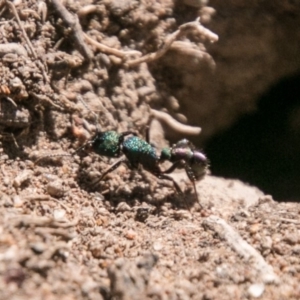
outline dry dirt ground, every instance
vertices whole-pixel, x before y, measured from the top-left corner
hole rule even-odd
[[[288,299],[300,299],[300,266],[299,205],[294,203],[278,203],[257,189],[235,180],[218,178],[208,175],[197,184],[198,200],[185,173],[176,171],[173,176],[184,191],[184,196],[177,195],[170,183],[156,178],[147,172],[130,170],[124,166],[109,174],[92,190],[91,183],[114,161],[82,150],[72,157],[68,156],[97,130],[137,131],[143,137],[151,115],[155,117],[150,127],[151,141],[160,149],[168,144],[163,134],[168,131],[171,136],[186,137],[199,133],[199,128],[182,124],[190,121],[181,113],[180,104],[172,92],[175,86],[186,83],[164,67],[172,61],[183,68],[187,75],[194,68],[201,71],[196,78],[211,76],[216,64],[207,51],[207,44],[218,41],[218,36],[194,20],[200,15],[202,24],[208,23],[214,10],[200,1],[186,1],[182,3],[169,1],[34,1],[0,1],[0,75],[1,107],[0,118],[1,130],[0,207],[0,299]],[[78,95],[82,96],[85,104],[78,100]],[[200,209],[198,199],[204,208]]]

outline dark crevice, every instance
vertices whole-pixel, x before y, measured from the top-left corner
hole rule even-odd
[[[258,187],[266,193],[271,194],[276,200],[283,201],[300,201],[300,73],[291,77],[285,78],[269,89],[261,98],[258,103],[258,111],[254,114],[245,116],[238,121],[228,130],[212,138],[205,147],[206,152],[212,163],[212,174],[229,178],[237,178]]]

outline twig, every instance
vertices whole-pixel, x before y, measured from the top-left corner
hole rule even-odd
[[[277,218],[273,217],[275,218],[269,218],[270,220],[279,222],[279,221],[283,222],[290,223],[298,225],[300,225],[300,221],[298,220],[291,219],[285,218]]]
[[[45,234],[50,234],[60,236],[65,240],[72,240],[75,236],[75,234],[73,233],[71,233],[63,229],[59,228],[36,228],[35,231],[35,233],[40,235],[45,236]]]
[[[77,14],[79,17],[80,18],[86,17],[88,14],[95,13],[100,13],[102,12],[101,8],[102,8],[100,5],[88,4],[84,6],[79,8],[77,12]]]
[[[13,3],[8,0],[5,1],[5,2],[9,7],[12,11],[15,17],[22,32],[28,46],[31,52],[31,53],[36,60],[38,57],[29,38],[28,37],[26,32],[22,24],[17,11]]]
[[[210,42],[215,42],[218,40],[218,36],[203,26],[199,23],[200,19],[201,18],[197,18],[197,20],[192,22],[187,23],[180,26],[178,30],[168,36],[167,37],[159,50],[153,53],[150,53],[139,58],[129,61],[128,60],[125,64],[129,67],[133,67],[144,62],[150,62],[158,59],[164,55],[170,48],[174,41],[180,37],[182,35],[186,34],[187,31],[195,30],[201,37],[206,38],[210,40]]]
[[[160,121],[164,122],[174,130],[180,133],[188,135],[196,135],[200,134],[201,130],[201,128],[199,127],[195,127],[187,125],[180,123],[174,119],[168,114],[164,112],[159,111],[152,109],[151,108],[151,113],[153,117],[154,117]]]
[[[43,217],[27,215],[22,215],[22,217],[19,217],[11,219],[11,220],[15,221],[15,226],[19,227],[24,226],[30,226],[32,225],[40,227],[64,228],[67,228],[76,226],[78,222],[78,219],[75,220],[71,222],[60,222],[48,217]]]
[[[75,43],[80,53],[89,61],[93,58],[93,54],[92,52],[86,44],[84,40],[84,34],[83,32],[77,16],[70,13],[61,2],[60,0],[52,0],[52,3],[55,9],[60,16],[66,24],[66,25],[70,27],[75,41]]]
[[[203,50],[194,48],[190,42],[184,41],[174,41],[174,43],[170,46],[170,50],[172,50],[181,53],[179,54],[187,55],[193,58],[193,62],[195,60],[201,61],[205,61],[210,65],[211,69],[214,69],[216,65],[211,55],[204,51]]]
[[[49,79],[47,75],[45,70],[46,68],[44,64],[39,60],[37,55],[31,42],[24,28],[23,24],[22,24],[17,11],[14,4],[8,0],[5,1],[5,2],[9,7],[12,11],[16,19],[24,37],[27,44],[30,50],[32,55],[38,62],[40,68],[43,74],[43,75],[45,82],[49,83]]]
[[[18,106],[17,105],[13,100],[13,99],[7,96],[3,97],[8,101],[14,106],[17,108]]]
[[[61,109],[61,107],[57,105],[45,95],[37,94],[33,92],[29,92],[29,96],[30,95],[39,100],[40,101],[49,103],[53,106],[59,109]]]
[[[229,246],[241,256],[248,262],[252,264],[257,273],[261,278],[264,283],[275,283],[279,280],[272,267],[272,266],[267,263],[258,251],[249,244],[224,220],[216,216],[210,216],[204,220],[203,225],[208,227],[218,233],[221,238],[225,239]]]
[[[38,201],[53,201],[61,205],[67,212],[68,214],[70,211],[70,209],[64,204],[60,201],[56,199],[46,195],[31,195],[33,196],[26,197],[25,200],[27,200],[31,202]]]
[[[96,41],[89,36],[87,34],[83,33],[84,37],[88,43],[89,42],[92,45],[96,47],[100,52],[116,56],[120,58],[124,58],[131,55],[140,56],[141,54],[141,52],[134,50],[127,51],[123,51],[109,47],[103,44]]]

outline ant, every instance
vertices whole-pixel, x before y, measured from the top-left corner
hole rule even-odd
[[[139,138],[136,133],[132,131],[128,131],[121,133],[114,131],[106,131],[102,132],[97,128],[96,134],[82,146],[73,152],[71,155],[72,156],[82,149],[90,150],[99,155],[111,158],[121,158],[106,169],[97,181],[92,184],[93,186],[97,184],[109,173],[113,171],[120,166],[123,162],[131,169],[138,169],[140,165],[147,171],[160,179],[165,179],[172,182],[178,194],[183,194],[177,182],[172,177],[168,175],[178,168],[184,168],[188,177],[193,184],[198,201],[198,196],[195,184],[196,181],[201,179],[206,173],[208,166],[208,160],[205,155],[195,148],[192,143],[185,139],[179,141],[170,148],[164,148],[161,152],[160,156],[157,155],[156,150],[149,142],[149,129],[147,129],[146,136],[146,140]],[[171,167],[164,171],[160,169],[160,164],[165,161],[173,163]],[[78,98],[90,112],[90,110],[80,96]],[[94,115],[97,122],[97,115],[91,111]],[[198,202],[201,208],[203,206]]]
[[[195,148],[193,144],[186,139],[181,140],[175,144],[170,148],[164,148],[161,152],[160,156],[157,155],[154,147],[150,144],[148,131],[147,130],[146,141],[138,137],[136,133],[131,131],[127,131],[122,133],[118,133],[115,131],[106,131],[104,132],[97,132],[92,139],[83,146],[84,148],[88,147],[94,152],[100,155],[112,158],[116,158],[125,155],[125,157],[123,157],[106,169],[101,176],[93,185],[97,184],[100,181],[109,173],[115,170],[120,164],[124,163],[131,169],[138,169],[140,165],[146,170],[160,179],[165,179],[172,182],[177,192],[182,195],[183,194],[179,186],[175,180],[167,174],[172,173],[175,169],[184,168],[188,177],[192,183],[198,201],[198,197],[195,182],[203,178],[206,173],[208,166],[208,160],[204,154]],[[164,171],[162,171],[159,164],[165,161],[169,161],[173,163],[171,167]],[[202,210],[202,205],[198,202],[201,208]]]

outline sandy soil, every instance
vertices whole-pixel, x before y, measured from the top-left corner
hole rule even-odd
[[[170,78],[175,78],[162,67],[171,61],[182,66],[188,75],[192,68],[200,68],[203,75],[211,76],[216,63],[206,50],[208,43],[217,41],[217,36],[194,19],[201,15],[203,23],[208,22],[214,10],[199,2],[187,1],[183,5],[169,1],[59,1],[45,2],[32,0],[25,3],[0,1],[0,79],[1,103],[0,120],[2,139],[1,145],[0,196],[0,299],[181,299],[300,299],[299,281],[300,267],[299,205],[295,203],[277,203],[268,195],[237,180],[223,179],[208,175],[197,184],[198,199],[185,173],[179,171],[172,175],[184,191],[184,196],[177,195],[170,183],[160,180],[145,171],[135,171],[122,166],[105,177],[94,190],[90,185],[113,161],[95,154],[80,151],[74,156],[69,155],[98,130],[137,131],[142,138],[152,114],[156,116],[150,127],[151,140],[159,150],[168,144],[164,133],[179,137],[194,135],[200,128],[190,126],[187,117],[181,113],[180,104],[172,92],[172,87],[182,83],[182,77],[170,85]],[[85,104],[78,100],[77,95],[82,95]],[[204,208],[200,209],[198,200]]]

